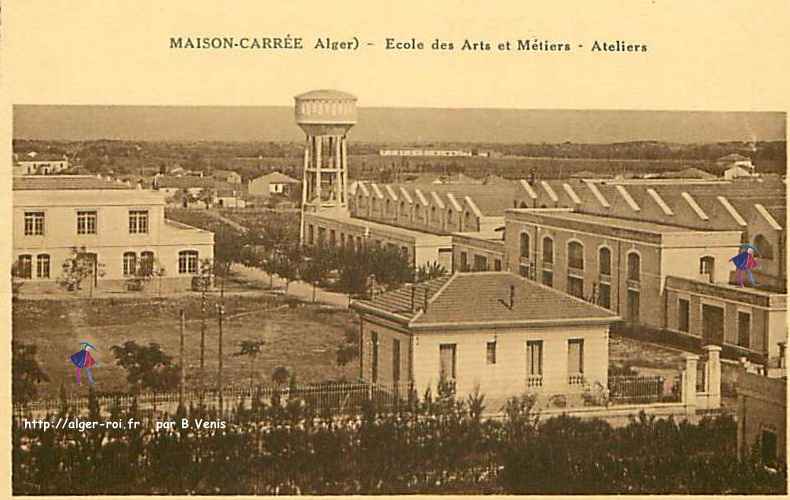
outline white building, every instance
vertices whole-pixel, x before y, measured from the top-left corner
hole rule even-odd
[[[148,258],[166,271],[160,283],[165,290],[188,288],[194,275],[198,272],[200,259],[213,259],[213,233],[165,219],[164,212],[165,203],[163,194],[151,190],[134,189],[124,183],[111,181],[91,176],[27,176],[15,178],[13,188],[13,256],[17,264],[17,276],[26,282],[23,290],[55,288],[65,262],[74,257],[74,248],[83,248],[82,257],[91,260],[94,270],[94,286],[101,288],[120,288],[132,277],[140,262]]]
[[[40,154],[33,151],[21,156],[15,155],[13,169],[13,176],[30,175],[49,175],[59,173],[69,168],[69,162],[66,155]]]
[[[415,285],[408,285],[367,300],[353,302],[351,307],[361,315],[361,332],[360,377],[367,381],[384,384],[411,382],[420,395],[429,386],[435,391],[441,377],[455,383],[457,394],[462,397],[478,389],[490,402],[531,392],[546,396],[579,394],[597,382],[606,388],[608,377],[608,345],[609,325],[620,318],[610,311],[507,272],[481,272],[477,273],[458,273]]]

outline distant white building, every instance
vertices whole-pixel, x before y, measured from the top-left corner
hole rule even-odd
[[[718,159],[716,164],[722,167],[727,167],[723,175],[725,179],[733,179],[739,177],[756,176],[755,166],[753,164],[751,159],[739,154],[734,153]]]
[[[277,194],[288,195],[293,188],[301,183],[297,180],[279,172],[272,172],[249,181],[248,186],[248,191],[250,195],[261,196],[269,196],[273,194]]]
[[[59,173],[69,168],[69,161],[65,155],[61,155],[41,153],[37,153],[35,151],[22,155],[14,155],[13,176],[32,175],[49,175]]]
[[[415,157],[470,157],[473,155],[471,151],[461,150],[451,150],[429,149],[410,148],[408,149],[385,149],[379,150],[379,156],[392,156]]]

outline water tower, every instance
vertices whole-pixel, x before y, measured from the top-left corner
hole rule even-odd
[[[311,211],[327,211],[347,215],[347,204],[348,184],[346,135],[357,120],[356,97],[344,92],[333,90],[314,90],[295,97],[295,116],[296,122],[306,134],[306,142],[304,152],[304,161],[302,193],[302,212]],[[304,217],[303,215],[301,236],[304,242]]]

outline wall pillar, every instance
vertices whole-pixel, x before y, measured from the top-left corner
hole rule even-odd
[[[699,356],[694,354],[689,354],[685,355],[686,363],[685,369],[682,375],[683,384],[682,385],[682,401],[686,409],[686,415],[695,415],[696,413],[697,400],[696,395],[697,373],[697,368]]]
[[[706,377],[705,384],[709,399],[710,407],[715,408],[719,408],[721,404],[721,365],[720,358],[721,346],[709,345],[703,348],[707,353],[707,359],[705,367]]]

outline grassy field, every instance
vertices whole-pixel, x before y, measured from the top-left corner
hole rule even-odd
[[[131,340],[144,345],[154,341],[177,362],[179,351],[179,310],[183,308],[187,314],[185,351],[188,385],[197,385],[199,381],[200,322],[200,297],[196,294],[163,299],[149,298],[58,300],[17,300],[13,306],[13,336],[15,340],[37,345],[39,363],[51,380],[40,385],[40,397],[56,397],[62,383],[69,394],[87,393],[87,385],[77,386],[69,356],[78,350],[80,341],[89,341],[98,348],[95,357],[100,364],[94,371],[97,388],[100,392],[123,391],[127,390],[125,370],[116,365],[110,347]],[[285,365],[301,383],[344,379],[353,380],[357,374],[355,362],[343,367],[336,366],[336,348],[343,343],[346,330],[354,327],[351,312],[298,303],[292,308],[282,299],[260,294],[226,295],[223,328],[224,381],[230,386],[249,382],[249,358],[234,355],[241,340],[259,338],[267,342],[254,364],[255,380],[264,383],[270,382],[273,369]],[[218,324],[215,312],[217,297],[210,297],[205,352],[206,384],[215,384],[218,364]]]

